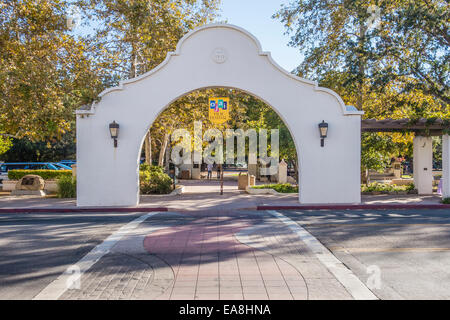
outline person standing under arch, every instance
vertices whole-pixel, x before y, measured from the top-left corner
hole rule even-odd
[[[207,178],[209,181],[212,177],[212,175],[213,165],[209,163],[207,165]]]

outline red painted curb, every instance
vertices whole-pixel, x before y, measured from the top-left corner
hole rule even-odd
[[[308,205],[286,206],[257,206],[257,210],[341,210],[364,209],[450,209],[450,204],[363,204],[361,205]]]
[[[55,213],[78,212],[94,212],[98,213],[105,212],[120,212],[124,213],[129,212],[145,212],[168,211],[168,209],[164,207],[148,208],[142,207],[138,208],[118,207],[100,207],[98,208],[38,208],[22,208],[0,209],[0,213]]]

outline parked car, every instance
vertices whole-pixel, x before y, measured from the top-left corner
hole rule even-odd
[[[60,170],[64,169],[60,166],[56,166],[58,165],[48,162],[16,162],[12,163],[4,163],[0,164],[0,184],[2,184],[3,180],[9,180],[8,177],[8,171],[11,170],[21,169],[24,170]]]
[[[58,163],[66,165],[70,167],[71,165],[76,164],[76,160],[60,160],[62,161],[58,161]]]
[[[59,169],[57,170],[72,170],[71,166],[70,164],[62,163],[51,163],[54,165]]]

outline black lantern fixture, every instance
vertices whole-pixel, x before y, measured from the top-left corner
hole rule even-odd
[[[323,119],[322,123],[319,123],[319,127],[321,142],[321,147],[324,147],[324,140],[327,136],[328,127],[328,123],[326,123]]]
[[[109,128],[111,136],[111,137],[114,141],[114,147],[117,148],[117,141],[119,130],[119,124],[114,121],[113,122],[109,124]]]

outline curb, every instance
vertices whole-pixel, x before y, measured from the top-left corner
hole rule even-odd
[[[266,205],[244,208],[236,208],[236,210],[308,210],[346,210],[369,209],[385,210],[390,209],[450,209],[450,204],[367,204],[365,205],[306,205],[284,206],[274,206]],[[87,208],[9,208],[11,209],[1,208],[0,213],[72,213],[98,213],[107,212],[111,213],[115,212],[119,213],[148,212],[166,212],[170,210],[166,207],[97,207],[99,208],[91,207]],[[174,210],[177,211],[185,211],[183,210]],[[170,211],[174,211],[173,207]]]
[[[450,209],[450,204],[360,204],[358,205],[306,205],[284,206],[273,206],[267,205],[257,206],[257,210],[342,210],[365,209]]]
[[[94,213],[109,212],[128,213],[135,212],[165,212],[169,210],[165,207],[152,207],[154,208],[138,207],[135,208],[131,207],[103,207],[95,208],[89,207],[91,208],[22,208],[0,209],[0,213],[61,213],[78,212],[83,213],[96,212]]]

